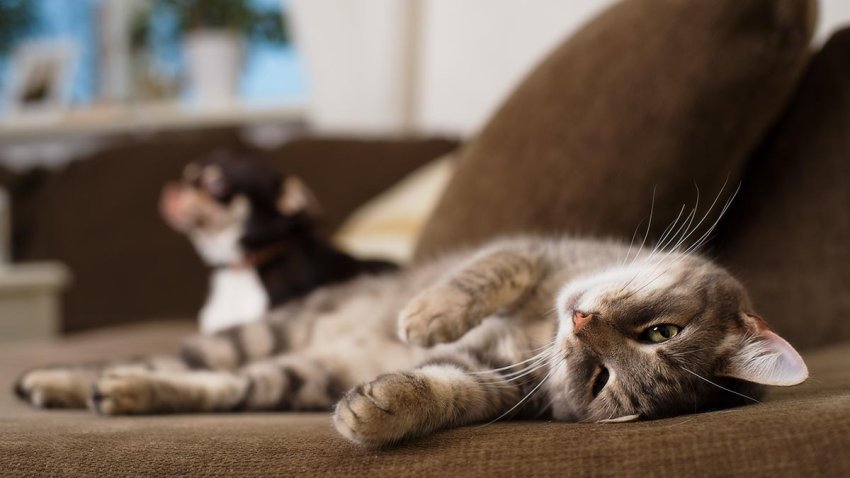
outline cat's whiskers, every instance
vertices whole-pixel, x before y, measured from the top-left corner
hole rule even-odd
[[[666,266],[642,286],[624,298],[624,300],[640,292],[653,283],[671,268],[683,261],[687,256],[702,247],[710,238],[712,233],[716,228],[726,213],[739,192],[741,187],[741,183],[726,201],[714,221],[701,236],[696,239],[693,244],[689,246],[683,251],[678,251],[686,239],[692,235],[705,221],[715,207],[725,188],[728,181],[728,177],[718,194],[713,201],[709,208],[699,221],[692,229],[688,226],[680,235],[679,232],[670,237],[682,236],[673,247],[668,250],[665,254],[657,259],[649,267],[650,272],[662,266]],[[671,262],[665,265],[665,260],[675,253],[679,255]],[[696,204],[690,215],[692,221],[695,216],[697,208]],[[621,290],[623,290],[634,281],[634,276]],[[648,261],[652,258],[653,252],[645,259]]]
[[[553,355],[548,355],[550,356],[543,357],[538,361],[518,371],[507,374],[501,375],[499,379],[489,380],[482,380],[481,383],[494,384],[510,384],[524,377],[531,376],[540,370],[545,368],[549,362],[553,357]]]
[[[505,389],[520,389],[532,383],[536,382],[540,375],[537,375],[526,378],[522,381],[506,382],[480,382],[483,384],[498,387]]]
[[[529,358],[519,362],[509,365],[497,368],[490,369],[479,371],[470,372],[470,374],[488,374],[501,372],[501,371],[513,369],[521,365],[531,362],[537,363],[538,362],[545,359],[552,351],[547,349]]]
[[[728,175],[726,179],[712,202],[697,224],[692,227],[688,233],[683,235],[674,247],[670,251],[671,253],[679,251],[679,249],[700,227],[710,215],[714,209],[722,195],[729,181]],[[717,218],[719,220],[721,216]],[[717,221],[715,223],[716,226]]]
[[[622,298],[622,300],[628,299],[646,288],[664,275],[665,273],[669,271],[670,266],[667,266],[659,271],[656,275],[646,282],[641,286],[629,294]],[[651,273],[656,270],[660,267],[664,265],[660,262],[653,264],[648,265],[648,273]],[[640,274],[639,271],[629,282],[627,286],[631,284]],[[622,288],[625,289],[626,287]]]
[[[500,374],[500,379],[494,382],[506,382],[515,380],[533,373],[541,368],[543,368],[550,357],[546,356],[541,358],[537,361],[527,366],[520,370],[513,372],[505,374]]]
[[[678,218],[684,210],[686,206],[683,204],[679,214],[676,219],[671,225],[670,232],[674,232],[667,238],[666,234],[657,242],[651,253],[647,256],[647,260],[651,260],[657,254],[664,253],[670,244],[683,234],[683,231],[687,231],[693,222],[699,206],[699,190],[697,186],[697,192],[694,206],[691,210],[685,217],[682,223],[675,229],[675,233],[673,230],[678,222]]]
[[[760,401],[754,398],[722,386],[684,367],[680,367],[685,371],[706,382],[720,389],[741,397],[752,401],[756,403],[761,403]]]
[[[717,346],[709,346],[707,347],[703,347],[695,349],[690,349],[678,351],[665,351],[665,354],[671,357],[679,357],[686,356],[698,353],[703,351],[710,350],[716,350]]]
[[[679,221],[685,209],[685,205],[683,203],[682,206],[679,210],[679,213],[670,225],[665,228],[661,237],[652,249],[645,259],[651,258],[660,248],[670,233]],[[617,293],[621,293],[629,287],[640,274],[638,270],[620,289]],[[629,265],[629,267],[633,266],[640,256],[640,250],[635,252],[635,257]],[[678,232],[670,237],[675,237]],[[685,219],[687,222],[687,217]]]
[[[548,344],[544,345],[539,346],[541,347],[536,347],[528,351],[528,353],[535,352],[539,352],[549,348],[550,347],[556,344],[554,340],[553,340],[548,343]]]
[[[470,375],[489,375],[498,374],[503,371],[514,369],[518,367],[523,366],[518,370],[505,374],[499,374],[504,377],[511,378],[529,371],[537,367],[542,363],[551,358],[557,351],[555,347],[556,339],[554,339],[539,347],[530,350],[526,353],[538,352],[528,358],[512,364],[496,368],[469,372]],[[557,307],[554,307],[543,314],[544,319],[557,312]],[[491,383],[501,382],[505,380],[499,380]]]
[[[548,372],[535,387],[513,406],[505,412],[494,419],[480,426],[490,425],[510,415],[520,407],[529,401],[544,384],[548,381],[558,368],[565,363],[565,359],[561,358],[559,362],[552,366]]]
[[[654,211],[655,196],[656,194],[657,186],[653,186],[653,190],[650,213],[649,214],[649,218],[642,242],[638,250],[639,251],[643,249],[645,245],[650,232]],[[635,257],[632,261],[632,265],[638,256],[637,253]],[[631,244],[629,248],[631,250]],[[629,253],[626,257],[628,258]]]
[[[557,350],[554,346],[555,342],[554,340],[546,346],[546,349],[530,358],[514,364],[502,367],[486,370],[469,372],[470,375],[486,375],[490,376],[498,374],[499,378],[492,378],[489,380],[480,380],[481,383],[491,385],[516,385],[516,382],[522,378],[532,376],[547,365],[557,354]],[[508,373],[500,373],[506,370],[514,369],[524,364],[526,364],[519,369]]]
[[[661,238],[650,253],[650,254],[643,259],[649,264],[650,272],[662,265],[667,258],[680,246],[685,238],[692,233],[691,227],[698,211],[700,198],[700,193],[698,185],[694,184],[696,191],[696,196],[694,206],[673,234],[668,237],[666,233]],[[635,275],[623,288],[628,287],[641,272],[636,272]],[[675,226],[681,213],[685,206],[683,205],[678,216],[671,226]],[[674,241],[677,243],[673,248],[669,247]],[[631,297],[634,293],[627,296]],[[722,188],[721,191],[718,195],[722,193]]]
[[[668,234],[673,231],[680,217],[686,206],[683,204],[678,215],[671,225],[668,227],[669,231],[665,229],[665,232],[656,244],[654,248],[646,258],[647,261],[651,261],[657,254],[661,253],[666,254],[666,250],[671,243],[686,233],[692,224],[698,210],[700,198],[700,193],[698,185],[694,184],[696,191],[696,196],[694,206],[673,234],[667,237]]]
[[[691,254],[697,250],[705,244],[711,236],[711,234],[716,228],[728,210],[740,190],[741,186],[740,183],[733,193],[727,200],[715,220],[711,225],[694,243],[683,251],[677,253],[680,255],[667,266],[671,268],[678,264]],[[675,247],[677,248],[680,246],[681,242]],[[712,207],[713,209],[714,204],[713,202]],[[703,223],[701,219],[700,224]],[[715,198],[715,203],[717,199]]]
[[[661,237],[652,250],[643,260],[651,263],[654,256],[665,249],[680,233],[684,229],[686,232],[691,222],[692,222],[697,210],[699,202],[699,190],[697,186],[697,195],[694,208],[690,212],[672,235],[668,236],[675,228],[686,206],[683,204],[679,212],[673,222],[669,225],[665,229]],[[640,274],[639,270],[618,292],[623,292]],[[640,255],[638,251],[629,266],[634,265]]]
[[[726,213],[736,197],[741,187],[741,183],[727,200],[713,224],[707,229],[703,235],[699,238],[688,248],[682,252],[683,255],[687,255],[696,250],[706,243],[717,226]]]
[[[628,260],[631,254],[634,243],[636,236],[644,221],[643,218],[638,224],[635,229],[632,236],[628,249],[624,257],[620,262],[620,266],[623,266]]]
[[[686,255],[697,249],[707,242],[710,236],[726,213],[739,192],[741,187],[740,182],[736,189],[726,202],[715,221],[701,237],[690,247],[682,253]]]
[[[681,207],[679,212],[676,217],[670,225],[663,231],[661,236],[653,248],[649,255],[650,257],[654,254],[657,253],[662,246],[668,238],[668,235],[671,233],[678,223],[679,220],[686,207],[684,203]]]
[[[654,185],[653,190],[649,218],[642,242],[638,250],[643,250],[650,233],[651,229],[652,221],[654,213],[654,208],[656,192],[657,187]],[[637,259],[637,254],[633,260],[633,261]]]

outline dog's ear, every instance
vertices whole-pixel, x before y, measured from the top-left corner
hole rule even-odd
[[[318,217],[321,213],[321,208],[315,196],[309,188],[297,176],[286,176],[282,181],[279,196],[277,202],[277,207],[282,214],[289,216],[304,214],[310,217]]]

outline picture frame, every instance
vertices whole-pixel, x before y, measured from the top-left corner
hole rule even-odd
[[[15,49],[9,63],[4,94],[4,103],[7,116],[26,115],[48,115],[61,111],[71,103],[73,82],[77,67],[78,50],[74,41],[62,39],[26,41]]]

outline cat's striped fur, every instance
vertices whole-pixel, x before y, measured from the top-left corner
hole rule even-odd
[[[384,445],[444,428],[512,416],[551,416],[560,420],[591,421],[641,417],[652,418],[744,403],[760,392],[757,383],[788,384],[805,380],[805,367],[795,352],[753,316],[743,286],[712,262],[686,252],[660,253],[606,241],[525,237],[498,241],[478,251],[453,255],[394,274],[360,278],[346,284],[321,289],[306,298],[286,304],[263,321],[229,329],[211,336],[189,337],[177,356],[86,366],[37,369],[22,375],[16,391],[34,405],[48,407],[90,407],[102,414],[260,410],[334,410],[333,421],[342,436],[365,445]],[[682,332],[662,343],[646,343],[640,334],[657,324],[675,324]],[[771,362],[757,368],[740,358],[745,353]]]

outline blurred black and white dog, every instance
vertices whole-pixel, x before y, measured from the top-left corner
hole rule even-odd
[[[167,184],[162,193],[160,203],[161,214],[170,226],[189,237],[202,258],[212,269],[211,287],[205,304],[200,314],[201,331],[206,333],[260,318],[267,310],[294,298],[300,297],[323,285],[345,281],[363,273],[379,273],[395,269],[394,263],[378,260],[359,260],[335,248],[315,233],[315,221],[319,208],[316,198],[297,177],[282,175],[269,165],[251,156],[221,152],[186,165],[181,181]]]

